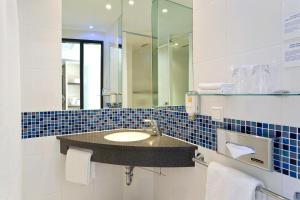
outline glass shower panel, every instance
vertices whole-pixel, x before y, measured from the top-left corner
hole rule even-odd
[[[102,45],[100,44],[84,44],[84,74],[83,72],[84,80],[84,87],[83,85],[84,91],[84,109],[100,109],[101,107],[101,83],[102,79],[101,74],[101,68],[102,56],[101,58]]]
[[[173,36],[170,40],[169,47],[170,49],[169,54],[170,78],[170,97],[171,105],[184,105],[185,101],[185,95],[183,95],[189,91],[189,81],[190,53],[189,34],[184,34],[183,35],[179,35]]]
[[[167,0],[154,0],[152,6],[152,27],[153,43],[152,47],[153,57],[153,91],[157,91],[157,99],[153,99],[153,102],[157,102],[157,106],[172,105],[184,105],[185,95],[193,84],[192,79],[192,25],[193,21],[192,16],[192,8]]]
[[[124,32],[123,36],[124,38],[124,52],[126,52],[125,58],[125,62],[127,70],[127,91],[127,101],[128,107],[141,108],[147,108],[152,107],[152,50],[151,46],[152,41],[152,37],[148,36],[129,33]]]

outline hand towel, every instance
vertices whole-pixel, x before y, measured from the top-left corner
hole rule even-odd
[[[233,84],[231,83],[225,83],[219,82],[221,83],[215,82],[217,83],[199,83],[198,85],[198,89],[201,90],[219,90],[225,88],[232,88],[233,86]]]
[[[232,158],[236,159],[244,155],[254,154],[255,152],[256,151],[251,148],[244,146],[238,145],[231,143],[226,143],[226,146],[230,153],[232,157]]]
[[[220,90],[200,90],[200,89],[196,91],[200,94],[222,94],[222,91]]]
[[[66,180],[70,182],[84,185],[88,185],[90,180],[91,172],[91,161],[92,151],[90,150],[71,148],[69,148],[67,152],[65,168],[65,172]]]
[[[215,162],[209,164],[207,172],[206,195],[206,200],[260,200],[265,199],[265,195],[260,194],[256,193],[256,188],[259,186],[263,186],[263,183],[255,178],[248,175],[235,169],[227,167]]]

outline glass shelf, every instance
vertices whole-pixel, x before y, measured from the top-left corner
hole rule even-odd
[[[219,93],[199,93],[195,91],[191,91],[187,93],[187,95],[194,96],[284,96],[300,96],[300,92],[298,93],[260,93],[262,94],[254,93],[229,93],[225,94]]]

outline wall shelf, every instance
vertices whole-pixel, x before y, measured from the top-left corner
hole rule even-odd
[[[196,91],[191,91],[187,93],[187,95],[192,96],[277,96],[281,97],[294,96],[300,96],[300,92],[298,93],[259,93],[261,94],[255,93],[229,93],[225,94],[219,93],[200,93]]]

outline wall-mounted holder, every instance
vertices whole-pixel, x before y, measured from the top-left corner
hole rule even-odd
[[[273,139],[261,137],[253,135],[243,134],[237,132],[221,129],[217,129],[217,152],[231,158],[234,158],[228,147],[228,144],[236,145],[237,151],[245,151],[246,153],[248,148],[248,154],[237,157],[235,159],[250,165],[263,169],[271,171],[273,170]],[[241,149],[241,148],[247,149],[245,150]]]

